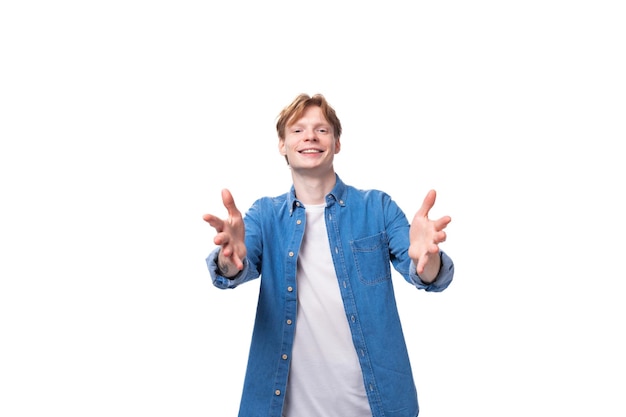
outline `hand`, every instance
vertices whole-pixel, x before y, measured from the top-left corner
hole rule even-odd
[[[214,239],[215,244],[221,246],[221,250],[218,259],[218,268],[227,276],[234,276],[239,271],[243,269],[243,260],[245,259],[247,252],[245,245],[245,227],[241,213],[237,208],[233,198],[229,190],[224,189],[221,194],[224,206],[226,207],[229,216],[225,219],[221,219],[211,214],[205,214],[202,218],[215,229],[217,233]]]
[[[436,190],[430,190],[427,194],[421,207],[415,215],[411,223],[410,232],[410,237],[409,256],[413,259],[417,266],[417,273],[425,283],[431,283],[436,277],[440,269],[439,243],[446,241],[446,234],[444,230],[451,220],[450,216],[444,216],[437,220],[429,220],[428,215],[430,210],[434,205],[436,197]]]

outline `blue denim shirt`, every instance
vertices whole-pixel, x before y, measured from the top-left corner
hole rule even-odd
[[[427,291],[443,291],[453,279],[454,266],[450,258],[441,251],[442,266],[436,280],[428,286],[416,275],[416,266],[408,255],[410,225],[405,215],[388,194],[375,190],[361,190],[345,185],[337,175],[336,185],[326,197],[325,219],[332,256],[347,319],[362,371],[366,390],[373,417],[415,417],[419,411],[416,390],[392,285],[391,264],[410,284]],[[206,259],[213,283],[218,288],[232,288],[261,276],[259,299],[239,413],[239,417],[281,417],[296,326],[297,283],[296,278],[298,253],[302,242],[306,219],[304,205],[296,198],[293,186],[290,192],[274,198],[264,197],[254,203],[244,217],[247,254],[242,272],[230,279],[219,275],[216,261],[219,248],[214,249]]]

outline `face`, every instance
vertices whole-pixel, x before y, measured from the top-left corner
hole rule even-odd
[[[332,127],[326,120],[321,110],[318,106],[310,106],[305,111],[302,117],[293,124],[285,128],[285,138],[279,141],[279,150],[282,155],[287,157],[290,166],[292,170],[299,170],[303,169],[316,170],[332,169],[334,155],[340,151],[340,139],[335,137]]]

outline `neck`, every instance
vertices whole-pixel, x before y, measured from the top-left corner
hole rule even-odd
[[[323,176],[308,176],[292,171],[292,176],[296,197],[305,204],[324,204],[326,195],[334,188],[336,182],[336,178],[334,170],[331,170]]]

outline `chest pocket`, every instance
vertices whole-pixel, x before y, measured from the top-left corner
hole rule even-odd
[[[355,264],[359,279],[363,284],[374,284],[386,281],[391,278],[391,273],[387,234],[384,231],[375,235],[358,239],[350,242]]]

